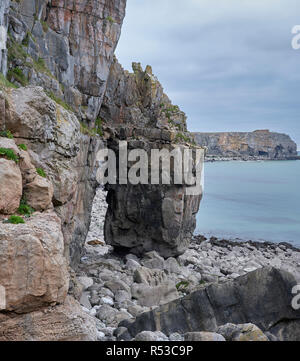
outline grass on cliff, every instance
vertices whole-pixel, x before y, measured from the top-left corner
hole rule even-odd
[[[0,88],[16,88],[14,89],[18,88],[18,86],[12,83],[1,73],[0,74]]]
[[[82,134],[88,135],[92,137],[93,136],[97,136],[98,134],[101,138],[103,136],[103,132],[102,127],[104,120],[100,118],[97,118],[95,122],[95,127],[93,128],[89,128],[85,123],[81,122],[80,123],[80,130]]]
[[[0,156],[5,156],[8,160],[12,160],[16,162],[17,163],[19,162],[19,158],[18,157],[12,149],[2,148],[0,148]]]
[[[23,218],[19,216],[13,215],[11,216],[10,216],[8,220],[7,219],[6,223],[15,224],[15,225],[20,224],[24,224],[25,222]]]
[[[12,139],[14,138],[12,133],[10,132],[12,131],[6,130],[2,131],[0,131],[0,137],[9,138],[7,139]]]
[[[20,144],[18,145],[19,149],[26,151],[28,150],[27,146],[24,144]]]
[[[46,178],[47,177],[45,171],[41,168],[36,168],[36,172],[39,173],[37,174],[44,178]]]
[[[23,216],[30,217],[35,211],[31,206],[27,204],[27,202],[25,198],[22,198],[20,202],[20,205],[18,209],[18,214],[22,215]]]
[[[15,80],[16,81],[23,86],[27,86],[29,83],[28,79],[27,78],[24,74],[21,68],[17,67],[16,68],[10,69],[7,74],[7,76],[8,80],[12,82],[13,81]]]

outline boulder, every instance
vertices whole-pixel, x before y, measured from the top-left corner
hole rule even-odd
[[[132,297],[138,300],[138,303],[142,306],[149,307],[161,305],[165,304],[174,300],[178,298],[179,296],[178,292],[173,281],[167,281],[156,286],[150,286],[146,284],[138,284],[134,283],[131,288]]]
[[[72,297],[68,296],[63,304],[58,306],[46,308],[23,315],[11,316],[0,314],[0,341],[97,341],[97,331],[95,319],[83,311],[78,303]]]
[[[250,323],[254,324],[264,333],[268,331],[277,335],[280,334],[283,339],[287,338],[296,328],[300,320],[300,310],[294,310],[291,305],[293,296],[291,291],[297,283],[294,276],[284,271],[269,267],[265,267],[222,284],[213,284],[195,291],[184,297],[137,316],[135,322],[129,323],[124,322],[119,325],[128,328],[128,335],[122,335],[122,337],[132,338],[140,332],[145,330],[150,331],[161,331],[167,335],[176,332],[182,333],[203,331],[218,332],[218,327],[227,323],[239,324]],[[299,338],[299,333],[295,332],[294,340]]]
[[[211,332],[189,332],[184,335],[184,341],[218,341],[218,342],[222,341],[226,341],[224,337],[221,335],[217,333]]]
[[[15,213],[19,206],[22,195],[22,176],[20,170],[18,166],[14,161],[0,158],[0,213],[5,214],[11,214]]]
[[[23,224],[14,225],[12,224],[1,224],[0,231],[0,284],[5,288],[6,296],[6,304],[5,311],[11,311],[19,313],[31,312],[41,307],[64,302],[68,290],[69,278],[67,263],[63,255],[64,250],[64,246],[60,220],[54,212],[49,211],[42,214],[36,213]]]
[[[51,182],[47,179],[38,175],[36,175],[35,179],[30,183],[25,185],[24,190],[24,195],[28,204],[37,211],[43,211],[49,208],[52,203],[53,193],[53,186]]]
[[[256,326],[250,323],[246,324],[242,324],[236,325],[229,323],[227,324],[219,327],[217,331],[219,334],[223,335],[227,342],[228,341],[269,341],[268,337]]]
[[[136,335],[136,336],[133,341],[149,341],[154,342],[169,341],[168,337],[161,332],[157,331],[157,332],[144,331]]]

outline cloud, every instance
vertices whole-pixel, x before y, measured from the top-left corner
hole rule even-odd
[[[293,50],[291,46],[291,30],[293,26],[300,23],[300,4],[298,0],[180,0],[128,0],[127,12],[117,53],[118,58],[124,67],[130,70],[132,61],[140,61],[144,65],[151,64],[154,72],[160,80],[170,98],[187,113],[189,130],[197,131],[244,131],[265,128],[288,133],[300,144],[299,100],[300,88],[300,51]]]

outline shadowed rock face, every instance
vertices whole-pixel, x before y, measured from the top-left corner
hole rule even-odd
[[[195,217],[198,210],[202,194],[202,188],[198,195],[188,196],[185,191],[189,187],[184,181],[182,185],[177,185],[172,182],[168,185],[162,185],[162,180],[157,184],[151,184],[151,165],[149,161],[147,168],[149,176],[147,184],[132,185],[129,181],[127,185],[107,185],[108,195],[108,208],[105,225],[105,239],[108,244],[126,248],[135,253],[139,254],[154,250],[166,257],[182,254],[188,246],[196,225]],[[164,93],[161,85],[153,74],[150,65],[143,70],[139,64],[133,63],[133,73],[126,72],[116,61],[112,66],[100,115],[105,125],[104,132],[107,138],[107,146],[120,157],[118,145],[120,140],[127,140],[128,150],[137,149],[146,150],[148,162],[151,158],[151,149],[171,150],[195,149],[192,138],[186,127],[186,116],[178,107],[173,105],[169,99]],[[175,169],[171,167],[171,180]],[[203,153],[203,149],[198,150]]]
[[[288,135],[271,132],[267,130],[260,130],[252,132],[209,133],[193,133],[197,144],[208,147],[207,158],[226,158],[259,159],[280,160],[297,158],[297,146]]]
[[[120,325],[128,328],[128,332],[120,336],[120,339],[130,339],[142,331],[161,331],[167,335],[176,332],[183,334],[187,332],[206,331],[216,332],[219,326],[229,323],[237,324],[252,323],[256,325],[263,331],[272,332],[281,339],[293,334],[293,339],[300,339],[299,329],[300,313],[292,308],[292,289],[297,283],[294,277],[287,272],[267,267],[252,272],[233,281],[218,285],[212,285],[194,292],[187,296],[160,307],[150,312],[141,314],[132,324],[125,320]]]

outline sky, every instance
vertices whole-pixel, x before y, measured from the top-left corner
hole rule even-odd
[[[127,0],[127,9],[120,41],[116,53],[119,60],[125,69],[131,70],[131,62],[141,62],[144,67],[149,64],[160,81],[173,104],[177,104],[188,116],[188,129],[192,131],[207,132],[230,131],[252,131],[258,129],[268,129],[289,134],[297,143],[300,150],[300,50],[292,49],[292,28],[296,25],[300,25],[300,0]]]

